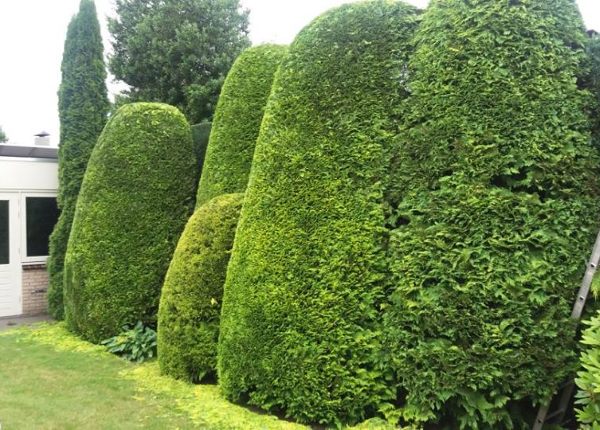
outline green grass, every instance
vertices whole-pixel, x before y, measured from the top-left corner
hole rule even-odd
[[[84,342],[69,334],[61,324],[40,326],[35,329],[18,329],[0,334],[1,363],[0,368],[0,421],[3,429],[146,429],[186,429],[190,428],[229,429],[255,428],[260,429],[291,429],[302,427],[284,422],[280,422],[274,417],[256,414],[223,400],[215,386],[196,386],[179,382],[160,375],[156,363],[135,365],[104,352],[103,348]]]
[[[157,363],[131,364],[108,353],[101,347],[85,342],[70,334],[62,324],[43,324],[32,328],[21,328],[0,333],[0,425],[3,430],[106,429],[114,430],[125,429],[188,429],[195,428],[217,430],[257,429],[262,430],[284,430],[307,429],[307,427],[281,420],[269,415],[257,413],[240,406],[229,403],[221,397],[218,387],[211,385],[192,385],[160,375]],[[356,428],[373,430],[386,428],[376,420]]]

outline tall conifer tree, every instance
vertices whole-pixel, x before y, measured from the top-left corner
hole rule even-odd
[[[59,91],[60,142],[59,153],[59,186],[58,203],[61,210],[61,215],[50,239],[50,256],[48,262],[50,277],[50,284],[48,296],[49,310],[52,316],[58,319],[63,319],[63,264],[77,198],[88,160],[98,137],[105,124],[109,108],[106,85],[106,70],[104,61],[102,39],[94,0],[81,0],[79,11],[72,19],[68,27],[61,68],[62,79]]]

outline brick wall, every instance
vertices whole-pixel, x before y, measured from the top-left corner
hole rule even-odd
[[[45,264],[36,264],[34,265],[24,265],[22,276],[22,293],[23,315],[37,315],[47,313],[47,301],[48,277],[47,269]]]

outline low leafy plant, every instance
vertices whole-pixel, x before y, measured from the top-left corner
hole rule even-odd
[[[600,312],[596,316],[585,322],[587,326],[583,333],[581,342],[585,348],[580,358],[580,363],[582,368],[578,373],[575,382],[578,387],[578,391],[576,397],[576,410],[579,423],[583,429],[593,429],[600,428],[600,399],[598,395],[600,392]]]
[[[132,329],[127,326],[123,326],[123,332],[118,335],[105,340],[100,343],[105,346],[110,353],[118,355],[127,360],[139,363],[143,362],[156,356],[157,338],[157,334],[155,330],[148,326],[144,326],[142,322],[138,322]]]

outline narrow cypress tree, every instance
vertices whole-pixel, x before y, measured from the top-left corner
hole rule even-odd
[[[103,45],[94,0],[82,0],[78,14],[74,16],[69,24],[64,49],[62,65],[62,79],[59,91],[60,143],[59,150],[59,184],[58,203],[62,213],[50,238],[50,254],[48,262],[50,281],[48,296],[49,311],[54,318],[62,319],[64,314],[63,301],[63,272],[64,260],[75,209],[75,205],[90,154],[105,124],[109,108],[106,85],[106,72],[103,55]]]
[[[569,313],[598,227],[600,205],[598,155],[590,143],[592,96],[577,86],[585,69],[585,32],[575,1],[433,0],[416,35],[417,49],[410,65],[412,95],[406,104],[404,126],[397,142],[397,159],[388,191],[392,212],[389,253],[393,283],[386,309],[385,331],[392,365],[398,379],[404,418],[411,423],[427,422],[440,428],[483,429],[520,428],[529,425],[512,412],[517,404],[541,403],[575,367],[574,328]]]

